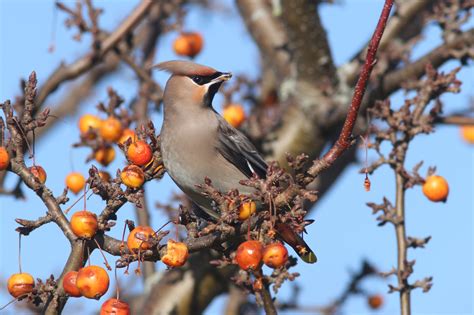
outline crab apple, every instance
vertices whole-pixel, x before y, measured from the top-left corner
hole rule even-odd
[[[77,287],[76,283],[77,279],[77,276],[78,272],[76,271],[68,271],[70,272],[66,273],[63,279],[63,288],[64,290],[69,296],[74,297],[78,297],[82,296],[81,293]]]
[[[132,139],[132,141],[133,141],[135,137],[135,133],[132,129],[126,128],[128,129],[123,130],[122,134],[118,141],[118,143],[123,145],[128,139]]]
[[[236,128],[240,127],[243,122],[245,121],[246,117],[245,112],[242,106],[238,104],[230,104],[224,108],[223,114],[223,118],[231,125]]]
[[[86,210],[75,212],[71,218],[70,223],[72,230],[77,237],[88,239],[92,238],[96,233],[98,229],[98,222],[96,214]]]
[[[10,159],[9,154],[5,147],[1,146],[0,149],[0,171],[6,170],[8,168]]]
[[[106,166],[110,164],[115,158],[115,151],[113,147],[109,146],[105,146],[100,148],[95,151],[94,156],[95,160],[104,166]]]
[[[151,147],[144,141],[140,140],[135,142],[134,142],[128,147],[127,154],[128,159],[134,164],[141,166],[147,165],[152,159],[153,157],[153,153]]]
[[[92,299],[98,299],[107,292],[109,285],[109,277],[106,271],[101,267],[92,265],[90,266],[84,267],[79,270],[77,275],[76,284],[79,291],[84,297]]]
[[[122,181],[127,187],[132,188],[138,188],[142,186],[145,180],[145,176],[143,170],[139,167],[135,165],[127,165],[122,171],[120,175]]]
[[[33,175],[35,177],[40,181],[40,183],[44,184],[47,178],[47,175],[45,171],[42,167],[38,165],[34,165],[29,168],[29,170]]]
[[[368,297],[367,302],[370,308],[375,309],[379,309],[383,304],[383,296],[379,294],[377,294]]]
[[[426,178],[425,182],[422,187],[422,190],[425,196],[430,200],[434,202],[441,202],[439,201],[446,202],[449,192],[449,187],[447,181],[441,176],[435,175],[431,175]]]
[[[115,298],[110,298],[102,304],[100,311],[100,315],[129,315],[130,313],[130,309],[129,304],[125,302]]]
[[[274,269],[279,268],[285,265],[288,260],[288,251],[284,245],[279,242],[275,242],[266,246],[263,251],[263,257],[262,259],[265,265]]]
[[[461,129],[461,133],[462,137],[466,142],[470,144],[474,144],[474,126],[470,125],[471,126],[462,126]]]
[[[147,226],[138,226],[132,230],[129,235],[127,241],[127,246],[131,252],[136,252],[139,250],[147,250],[151,248],[151,243],[147,242],[155,233],[151,227]]]
[[[241,221],[248,219],[252,214],[256,212],[256,203],[252,201],[251,202],[247,202],[243,203],[239,206],[239,215],[238,213],[239,220],[243,220]]]
[[[167,251],[165,255],[161,259],[163,263],[170,267],[178,267],[183,266],[186,262],[189,254],[188,249],[186,244],[182,242],[178,242],[171,239],[169,239],[167,243]]]
[[[236,253],[236,259],[237,263],[241,269],[246,270],[252,269],[253,270],[257,270],[261,265],[263,253],[263,246],[260,241],[252,240],[242,242],[239,246]]]
[[[85,135],[91,129],[95,130],[99,130],[102,124],[102,120],[98,117],[94,115],[90,114],[84,114],[79,120],[79,129],[82,135]],[[95,138],[95,137],[96,136],[93,134],[89,135],[90,140],[91,139]]]
[[[176,54],[181,56],[185,56],[193,58],[202,50],[203,44],[203,38],[201,34],[197,32],[183,32],[178,36],[174,42],[173,47]]]
[[[35,285],[34,278],[30,274],[26,273],[18,273],[12,275],[8,280],[7,284],[7,288],[9,292],[12,296],[16,298],[25,294],[32,292]]]
[[[120,139],[122,132],[123,129],[122,124],[117,118],[113,117],[109,117],[103,121],[101,126],[100,127],[99,132],[101,137],[106,140],[114,142]]]
[[[86,180],[84,176],[80,173],[76,172],[72,172],[66,176],[66,185],[73,193],[77,194],[83,190]]]

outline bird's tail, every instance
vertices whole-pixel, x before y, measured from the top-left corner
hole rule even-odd
[[[292,229],[285,223],[277,223],[275,227],[278,234],[284,242],[291,246],[302,260],[307,263],[313,263],[317,262],[317,258],[315,254],[301,236]]]

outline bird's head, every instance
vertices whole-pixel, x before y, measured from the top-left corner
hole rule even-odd
[[[214,96],[223,82],[228,80],[232,77],[232,73],[221,72],[209,67],[188,61],[168,61],[152,66],[172,74],[166,85],[164,93],[164,101],[171,103],[190,104],[192,105],[210,107]]]

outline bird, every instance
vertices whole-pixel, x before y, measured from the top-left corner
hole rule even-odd
[[[255,174],[260,178],[266,178],[268,165],[248,138],[241,132],[232,126],[221,116],[216,112],[212,105],[213,98],[223,83],[232,77],[232,73],[216,71],[216,69],[189,61],[179,60],[161,62],[153,67],[171,74],[165,86],[163,97],[163,122],[160,134],[161,142],[161,153],[164,166],[171,178],[182,191],[201,209],[209,216],[214,219],[219,219],[219,214],[213,205],[213,201],[201,193],[198,185],[204,183],[205,178],[209,178],[214,188],[224,193],[237,188],[240,193],[249,195],[254,192],[254,188],[242,185],[240,181],[250,178]],[[278,235],[293,248],[303,261],[310,263],[316,262],[316,255],[299,235],[288,227],[281,224],[276,226]]]

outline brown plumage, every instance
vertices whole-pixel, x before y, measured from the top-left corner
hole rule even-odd
[[[263,178],[266,176],[267,164],[246,136],[226,122],[212,107],[212,101],[220,86],[223,82],[231,78],[231,74],[218,71],[212,68],[187,61],[167,61],[155,66],[172,74],[166,85],[163,98],[164,108],[164,119],[161,132],[161,147],[163,162],[171,178],[199,207],[212,217],[218,218],[219,214],[212,206],[212,201],[201,194],[196,185],[203,183],[206,176],[210,178],[214,187],[223,193],[236,188],[243,194],[249,194],[253,193],[253,188],[241,185],[239,181],[249,178],[254,173]],[[299,236],[293,232],[290,245],[294,248],[305,248],[307,252],[296,251],[306,262],[315,262],[316,258],[314,254]]]

